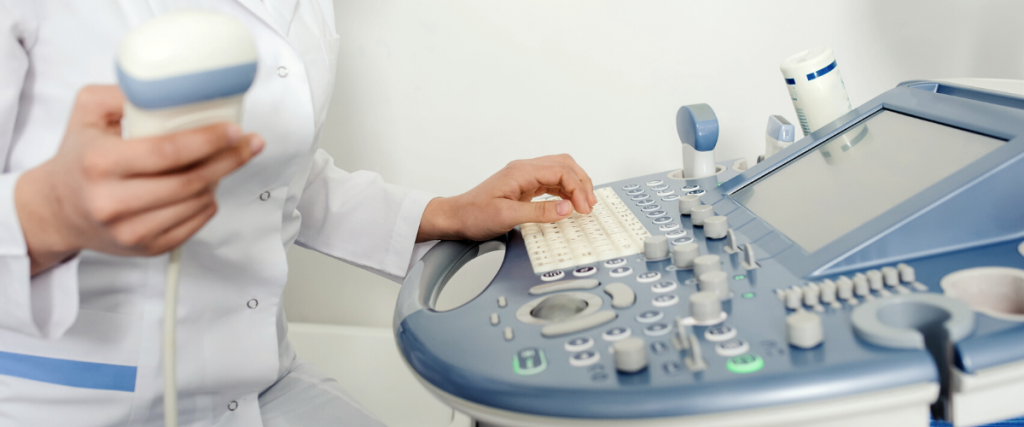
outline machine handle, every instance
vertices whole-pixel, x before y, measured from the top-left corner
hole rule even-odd
[[[397,331],[404,319],[415,312],[422,310],[434,311],[433,307],[441,291],[450,278],[463,266],[473,259],[487,253],[505,248],[509,239],[508,233],[486,242],[462,241],[441,241],[427,252],[421,260],[417,262],[404,281],[398,296],[393,324]]]

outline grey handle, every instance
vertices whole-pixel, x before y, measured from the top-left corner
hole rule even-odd
[[[504,235],[485,242],[459,241],[441,241],[426,253],[422,259],[417,262],[404,281],[399,293],[395,312],[393,325],[397,329],[403,320],[413,313],[422,310],[433,310],[433,305],[447,281],[464,265],[476,257],[492,251],[504,248],[508,240],[508,235]]]

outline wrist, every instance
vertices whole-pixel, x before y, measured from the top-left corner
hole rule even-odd
[[[453,197],[437,197],[430,200],[425,208],[421,219],[416,241],[416,243],[433,240],[459,240],[463,238],[458,227],[459,221],[457,218],[460,210],[456,207],[458,195]]]
[[[45,165],[26,171],[18,180],[15,187],[15,206],[31,263],[31,274],[33,275],[46,270],[74,256],[82,248],[75,242],[74,235],[69,228],[71,224],[65,216],[64,208],[56,187],[47,177],[52,176],[52,171],[47,171]]]

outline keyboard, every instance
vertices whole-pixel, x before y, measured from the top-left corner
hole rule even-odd
[[[611,187],[595,189],[598,201],[591,214],[582,214],[575,212],[565,219],[552,223],[527,223],[520,226],[534,272],[539,274],[557,269],[563,269],[596,262],[641,253],[643,248],[643,240],[652,235]],[[533,200],[538,201],[558,200],[558,197],[546,196]]]

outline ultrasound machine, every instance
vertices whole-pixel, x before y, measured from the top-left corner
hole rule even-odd
[[[661,171],[596,187],[599,202],[591,213],[548,224],[525,224],[489,242],[441,242],[417,263],[400,290],[394,326],[401,355],[420,381],[440,399],[483,423],[506,426],[928,426],[933,418],[964,427],[1024,416],[1024,96],[940,81],[914,81],[900,84],[747,169],[745,161],[719,161],[706,176],[692,179],[686,170]],[[437,310],[434,303],[450,278],[471,260],[496,249],[505,250],[500,270],[480,294],[455,309]],[[690,159],[705,157],[717,144],[718,124],[712,108],[701,103],[680,108],[676,126]]]

